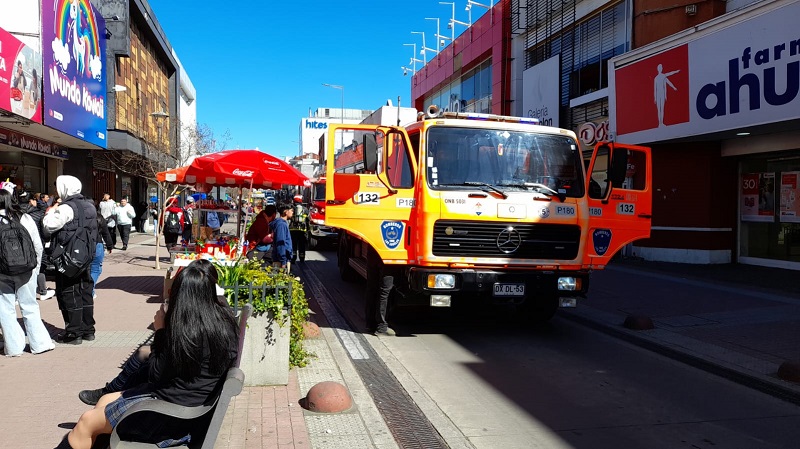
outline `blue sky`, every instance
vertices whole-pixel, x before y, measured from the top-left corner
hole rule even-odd
[[[402,106],[410,106],[411,76],[404,76],[401,67],[409,64],[413,49],[403,43],[417,43],[417,58],[421,59],[422,36],[409,33],[413,31],[425,31],[427,47],[435,47],[436,22],[424,17],[440,17],[441,34],[450,36],[447,23],[452,15],[452,6],[439,4],[438,0],[355,0],[340,2],[239,0],[233,1],[199,2],[192,0],[150,0],[150,5],[186,70],[197,91],[198,123],[208,125],[219,140],[227,130],[231,136],[225,148],[257,148],[279,157],[297,155],[300,119],[308,115],[308,110],[323,107],[340,108],[341,91],[321,85],[326,83],[344,86],[344,108],[375,109],[400,96]],[[454,0],[456,4],[456,19],[467,23],[466,0]],[[473,6],[473,22],[486,11],[482,8]],[[456,24],[456,36],[465,28]]]

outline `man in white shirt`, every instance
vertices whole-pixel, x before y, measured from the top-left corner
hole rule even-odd
[[[119,231],[123,246],[122,247],[123,251],[127,249],[132,222],[136,215],[135,209],[128,202],[126,198],[122,198],[119,205],[116,210],[117,218],[117,227]]]
[[[115,202],[111,197],[109,193],[105,193],[103,196],[103,200],[99,203],[99,212],[106,221],[111,236],[112,246],[116,247],[116,228],[117,224],[116,220],[116,208],[117,206]]]

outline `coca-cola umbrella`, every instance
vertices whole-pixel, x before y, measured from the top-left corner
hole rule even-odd
[[[247,186],[261,188],[279,189],[284,185],[310,186],[310,180],[294,167],[282,160],[258,150],[228,150],[196,157],[191,164],[156,174],[158,180],[179,184],[188,184],[202,186]]]

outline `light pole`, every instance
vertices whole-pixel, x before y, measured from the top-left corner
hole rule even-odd
[[[422,35],[422,49],[419,53],[423,55],[423,65],[427,65],[427,57],[425,51],[426,46],[425,39],[425,34],[424,32],[420,32],[412,31],[411,34],[418,34]]]
[[[436,21],[437,25],[435,37],[436,37],[437,46],[435,51],[436,51],[438,55],[439,48],[440,49],[445,46],[444,45],[444,39],[448,39],[445,37],[440,35],[440,19],[438,18],[425,18],[425,20],[432,20]]]
[[[451,19],[448,23],[448,28],[452,29],[451,30],[451,41],[454,41],[455,37],[455,31],[454,27],[453,22],[455,19],[455,3],[453,2],[444,2],[440,1],[439,4],[444,5],[451,5],[452,9],[452,12]]]
[[[163,110],[150,113],[150,115],[156,122],[158,133],[158,147],[163,150],[162,141],[162,132],[163,120],[168,119],[170,115]],[[155,269],[160,269],[159,250],[158,235],[159,231],[157,223],[155,227],[156,239]],[[165,163],[164,171],[166,171],[166,159],[162,152],[157,152],[156,171],[157,172],[161,171],[161,161],[163,160]],[[165,204],[163,197],[164,195],[164,190],[160,184],[158,184],[159,191],[159,199],[162,200],[162,205]],[[163,215],[163,210],[159,212]]]
[[[466,10],[469,14],[469,19],[470,23],[472,22],[471,15],[471,6],[477,6],[485,8],[490,12],[490,21],[493,22],[493,0],[490,1],[490,5],[486,5],[481,3],[476,2],[472,0],[467,0]]]
[[[341,92],[341,122],[343,125],[344,121],[344,86],[325,83],[322,83],[323,86],[330,87],[335,89],[339,89]]]

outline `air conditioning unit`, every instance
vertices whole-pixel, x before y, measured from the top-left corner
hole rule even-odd
[[[685,8],[685,14],[691,16],[696,15],[697,11],[697,5],[695,4],[690,4],[692,5],[687,5]]]

